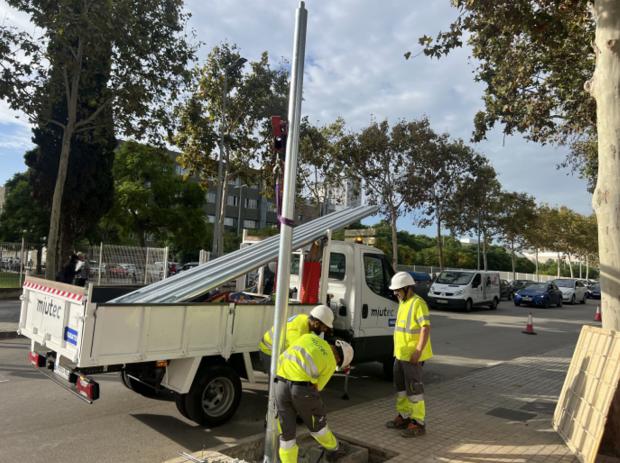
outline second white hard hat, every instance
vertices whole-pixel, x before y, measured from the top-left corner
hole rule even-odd
[[[314,318],[320,321],[324,324],[329,328],[333,328],[333,324],[334,316],[333,312],[328,306],[324,305],[318,305],[311,310],[310,315]]]
[[[348,343],[342,340],[336,340],[335,345],[340,348],[343,356],[341,364],[339,367],[340,369],[344,369],[348,367],[351,363],[353,359],[354,355],[354,350],[352,346]]]
[[[402,271],[398,272],[392,277],[390,286],[389,287],[390,290],[395,290],[403,288],[409,286],[415,286],[415,282],[412,276],[407,272]]]

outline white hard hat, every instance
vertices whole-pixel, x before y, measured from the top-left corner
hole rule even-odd
[[[402,271],[398,272],[392,277],[390,286],[389,287],[390,290],[395,290],[403,288],[409,286],[415,286],[415,282],[412,276],[407,272]]]
[[[318,305],[311,310],[310,315],[314,318],[320,321],[324,324],[329,328],[333,328],[333,324],[334,316],[333,312],[328,306],[324,305]]]
[[[342,361],[339,367],[340,369],[344,369],[348,367],[351,363],[353,359],[354,355],[354,350],[352,346],[348,343],[342,340],[335,340],[335,346],[339,347],[342,352]]]

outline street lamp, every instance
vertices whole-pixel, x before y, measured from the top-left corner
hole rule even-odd
[[[228,77],[229,73],[242,66],[247,61],[245,58],[239,57],[225,68],[223,72],[222,105],[220,128],[220,147],[218,159],[218,180],[216,194],[216,201],[215,220],[212,247],[212,253],[214,257],[218,257],[223,254],[223,221],[222,217],[225,215],[223,210],[225,202],[223,197],[224,189],[225,191],[223,177],[224,168],[223,163],[226,156],[225,128],[226,120],[226,102],[228,91]]]
[[[237,227],[237,236],[241,235],[240,234],[241,215],[243,188],[248,187],[247,183],[242,185],[238,186],[239,192],[238,216]]]

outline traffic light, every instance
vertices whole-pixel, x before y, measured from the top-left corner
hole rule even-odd
[[[272,116],[271,119],[272,124],[273,142],[273,151],[280,154],[284,154],[286,150],[287,134],[288,127],[287,126],[287,122],[282,120],[281,116]]]

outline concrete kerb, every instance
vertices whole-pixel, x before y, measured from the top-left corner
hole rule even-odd
[[[18,338],[22,338],[23,336],[19,334],[15,331],[0,331],[0,340],[14,339]]]

